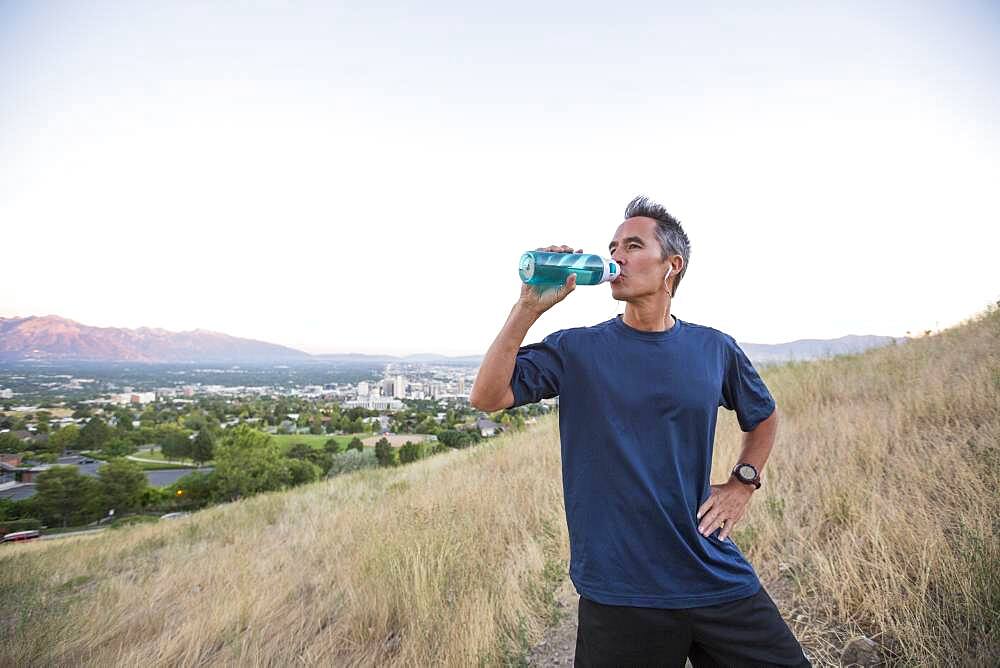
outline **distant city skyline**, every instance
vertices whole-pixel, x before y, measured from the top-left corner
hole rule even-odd
[[[0,317],[59,315],[92,326],[213,331],[287,346],[312,354],[483,355],[519,295],[516,261],[523,250],[562,242],[604,255],[627,202],[638,193],[657,199],[681,220],[692,242],[691,263],[671,310],[682,320],[715,327],[744,342],[775,343],[856,335],[900,336],[953,326],[1000,298],[996,267],[1000,138],[1000,10],[992,3],[750,9],[737,3],[701,7],[659,3],[615,5],[509,3],[487,7],[432,2],[419,8],[317,3],[232,8],[181,2],[159,6],[97,2],[83,6],[8,3],[0,7],[0,211],[6,251]],[[605,285],[579,288],[532,327],[525,344],[558,329],[595,324],[625,310]]]

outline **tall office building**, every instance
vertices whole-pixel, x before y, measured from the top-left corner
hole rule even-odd
[[[395,378],[393,396],[396,398],[405,398],[406,382],[405,377],[401,375],[397,375]]]

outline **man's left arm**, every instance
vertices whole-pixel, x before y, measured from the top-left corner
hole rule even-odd
[[[725,483],[711,486],[711,494],[698,510],[697,518],[701,520],[698,529],[702,535],[707,536],[720,527],[719,541],[724,541],[730,534],[734,526],[743,516],[756,486],[738,481],[732,473]],[[777,407],[771,415],[762,421],[752,430],[744,434],[742,449],[737,463],[750,463],[761,474],[774,443],[777,429]]]

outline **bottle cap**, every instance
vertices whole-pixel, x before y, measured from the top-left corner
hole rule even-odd
[[[519,263],[519,273],[523,282],[528,282],[533,277],[535,269],[535,258],[531,252],[526,252],[522,254]]]
[[[599,282],[614,281],[620,274],[620,267],[616,261],[609,259],[604,259],[604,269],[601,281]]]

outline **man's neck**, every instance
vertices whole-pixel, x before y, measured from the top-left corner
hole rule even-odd
[[[654,303],[640,306],[627,302],[623,320],[626,324],[633,328],[641,331],[660,332],[671,329],[676,323],[676,319],[670,314],[670,301],[667,300],[666,305]]]

